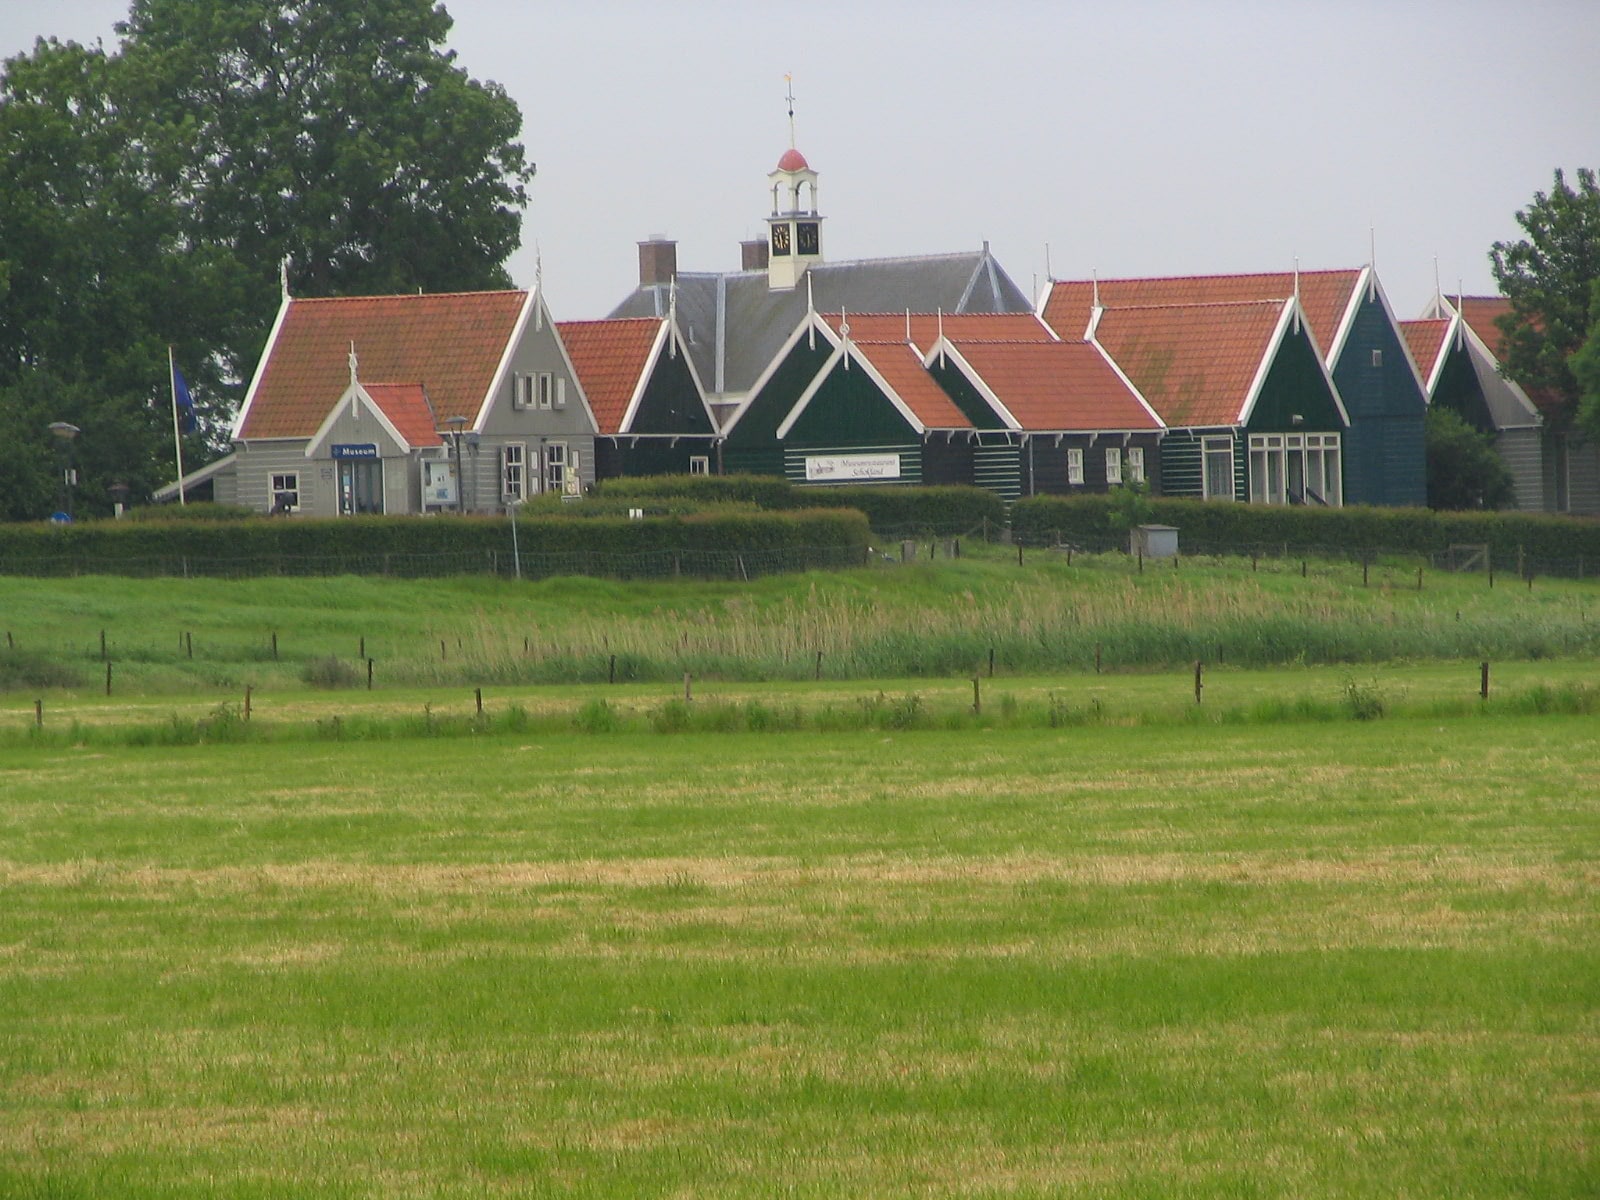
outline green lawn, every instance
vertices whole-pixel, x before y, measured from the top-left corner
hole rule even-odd
[[[1600,724],[1593,716],[1494,717],[898,733],[516,735],[151,748],[9,744],[0,751],[0,1194],[43,1197],[352,1196],[1577,1196],[1593,1193],[1600,993],[1596,924]],[[1183,687],[1175,675],[1129,679],[1140,687]]]

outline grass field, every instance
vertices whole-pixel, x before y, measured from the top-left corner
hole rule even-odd
[[[1600,725],[1593,717],[1550,715],[1192,727],[701,735],[517,733],[448,739],[108,749],[11,744],[0,755],[0,1195],[31,1197],[728,1196],[1592,1196],[1600,1030],[1596,913]]]

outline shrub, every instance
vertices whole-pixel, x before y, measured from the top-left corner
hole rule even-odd
[[[82,675],[70,666],[36,652],[19,649],[0,649],[0,691],[47,688],[73,688],[83,685]]]
[[[358,673],[352,665],[334,656],[328,656],[308,661],[302,672],[302,680],[311,686],[319,688],[330,689],[354,687],[358,680]]]

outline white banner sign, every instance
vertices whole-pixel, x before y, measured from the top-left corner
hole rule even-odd
[[[837,482],[899,479],[900,475],[900,458],[898,454],[852,455],[808,456],[805,460],[806,478],[808,482]]]

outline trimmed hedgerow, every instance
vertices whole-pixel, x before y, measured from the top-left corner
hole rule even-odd
[[[1181,547],[1188,552],[1304,551],[1358,557],[1378,553],[1404,553],[1431,557],[1445,554],[1452,545],[1488,545],[1497,564],[1514,564],[1520,558],[1546,567],[1587,560],[1591,569],[1600,568],[1600,521],[1549,514],[1436,512],[1417,508],[1271,506],[1157,497],[1152,502],[1151,522],[1178,527]],[[1120,544],[1122,539],[1111,529],[1107,496],[1037,496],[1017,501],[1010,516],[1016,538],[1034,544],[1062,541],[1098,548]]]
[[[102,522],[68,526],[0,525],[0,573],[180,575],[349,574],[436,575],[480,572],[510,574],[517,559],[526,573],[637,574],[672,572],[731,574],[860,563],[869,539],[868,523],[860,513],[846,508],[782,512],[709,512],[657,518],[538,516],[519,518],[514,551],[510,523],[505,517],[464,516],[309,519],[261,518],[237,522]]]
[[[750,502],[765,510],[787,510],[821,505],[853,508],[865,514],[874,531],[953,536],[984,528],[999,529],[1006,520],[1004,500],[983,488],[960,486],[856,486],[798,487],[774,476],[728,475],[723,476],[659,476],[605,480],[597,489],[603,500],[631,499],[646,503],[686,497],[705,503]]]

